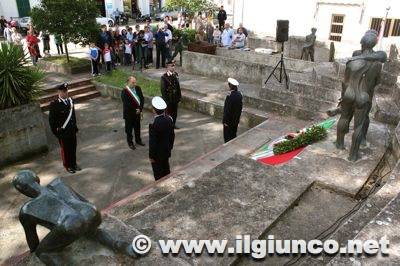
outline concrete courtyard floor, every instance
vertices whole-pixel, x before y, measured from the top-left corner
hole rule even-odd
[[[142,123],[142,138],[147,147],[138,147],[134,152],[127,147],[122,116],[122,106],[120,102],[106,98],[98,98],[76,105],[76,111],[79,129],[78,138],[78,162],[83,169],[82,171],[72,175],[68,173],[63,169],[60,157],[60,150],[56,139],[48,129],[47,133],[50,147],[48,153],[1,169],[0,176],[0,251],[0,264],[12,256],[20,254],[28,249],[22,227],[18,220],[18,213],[21,205],[29,199],[17,192],[12,186],[11,181],[16,172],[22,169],[30,169],[36,172],[39,176],[43,185],[49,183],[54,177],[61,176],[63,180],[101,209],[135,192],[154,181],[150,164],[148,158],[148,124],[153,120],[153,115],[146,111]],[[171,163],[172,170],[177,169],[192,161],[196,158],[212,150],[223,143],[222,126],[220,122],[210,117],[180,108],[178,116],[178,125],[182,128],[176,131],[176,138]],[[43,236],[47,229],[40,228],[39,235]],[[43,115],[47,125],[48,113]],[[239,128],[239,133],[244,132],[246,128]]]

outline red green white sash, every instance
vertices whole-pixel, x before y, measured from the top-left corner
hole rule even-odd
[[[134,100],[139,107],[140,105],[140,99],[136,93],[137,92],[133,90],[128,86],[126,86],[126,88],[129,94]]]

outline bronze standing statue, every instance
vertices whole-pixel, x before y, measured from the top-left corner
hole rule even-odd
[[[13,184],[18,191],[32,199],[25,203],[22,207],[19,214],[19,219],[24,229],[27,241],[30,251],[35,253],[42,262],[47,265],[63,265],[62,257],[58,252],[82,236],[87,236],[94,238],[102,244],[118,252],[122,252],[132,257],[136,256],[130,244],[115,238],[110,233],[98,228],[101,223],[101,215],[94,205],[89,202],[71,188],[62,182],[60,178],[56,178],[46,186],[40,186],[40,180],[34,172],[27,170],[19,172],[13,179]],[[51,230],[40,242],[36,230],[36,225],[41,225]]]
[[[336,147],[339,149],[344,149],[344,140],[345,136],[349,131],[349,125],[354,115],[354,130],[349,158],[350,161],[357,161],[359,158],[359,148],[361,144],[366,144],[366,137],[369,125],[369,115],[372,105],[372,101],[374,93],[374,89],[379,82],[383,63],[387,61],[387,56],[385,52],[381,51],[375,52],[372,48],[377,44],[378,38],[378,33],[374,30],[368,30],[361,40],[361,50],[355,51],[352,57],[346,64],[345,75],[342,85],[342,93],[338,108],[328,111],[328,115],[332,116],[339,113],[341,114],[337,127],[337,134]]]
[[[316,33],[317,29],[316,28],[312,28],[311,30],[311,34],[307,35],[305,45],[303,46],[301,58],[302,59],[308,60],[310,58],[311,61],[314,62],[314,49],[316,38]]]

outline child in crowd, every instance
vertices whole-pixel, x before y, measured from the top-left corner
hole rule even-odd
[[[108,43],[104,44],[103,55],[106,66],[106,72],[111,72],[112,60],[112,52],[108,44],[106,44]]]
[[[220,44],[221,32],[219,29],[219,28],[218,24],[215,28],[215,29],[213,33],[213,42],[214,44],[219,45]]]
[[[129,66],[127,65],[131,65],[132,57],[132,46],[128,39],[126,39],[124,45],[123,44],[124,58],[124,65]]]
[[[90,43],[90,48],[89,53],[91,60],[92,71],[92,75],[95,76],[99,75],[98,65],[99,55],[99,49],[94,43]]]

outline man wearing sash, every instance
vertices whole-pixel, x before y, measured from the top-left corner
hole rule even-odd
[[[167,62],[167,71],[161,78],[161,91],[162,97],[167,104],[167,113],[172,117],[175,129],[180,129],[176,125],[177,116],[179,103],[181,100],[181,91],[179,79],[178,74],[175,70],[175,61],[171,61]]]
[[[125,121],[125,130],[127,137],[127,142],[130,149],[135,150],[136,148],[133,142],[132,130],[134,130],[135,136],[135,143],[141,146],[145,146],[141,139],[140,130],[140,123],[142,116],[142,112],[144,105],[144,99],[141,88],[136,85],[136,78],[132,76],[128,78],[126,87],[122,90],[121,94],[121,98],[123,103],[123,117]]]
[[[63,165],[69,173],[74,173],[82,169],[77,165],[76,160],[76,155],[77,141],[76,134],[78,131],[73,101],[68,95],[68,84],[64,83],[58,87],[58,99],[54,100],[50,105],[49,118],[49,123],[52,131],[54,135],[58,138],[61,149],[61,156],[63,161]]]

